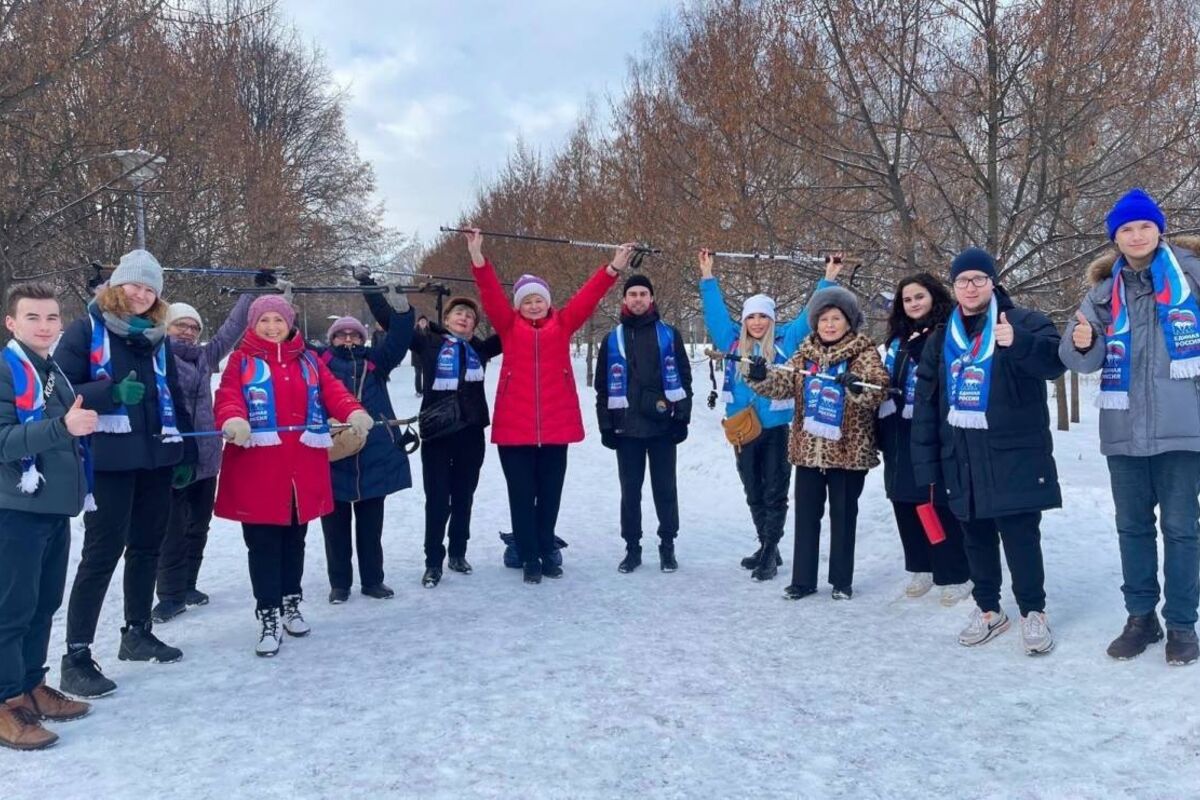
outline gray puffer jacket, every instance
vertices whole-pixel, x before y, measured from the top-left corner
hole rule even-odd
[[[0,508],[43,514],[75,516],[82,511],[87,490],[81,455],[77,439],[69,434],[62,419],[74,401],[75,394],[66,378],[51,361],[40,357],[24,348],[45,387],[51,367],[57,372],[52,394],[46,400],[45,419],[36,422],[20,423],[16,412],[13,376],[6,360],[0,358]],[[23,494],[18,487],[22,472],[20,459],[34,454],[45,481],[34,494]]]
[[[1101,453],[1105,455],[1145,457],[1171,451],[1200,451],[1200,383],[1195,379],[1170,379],[1170,363],[1162,331],[1159,325],[1150,271],[1123,269],[1123,275],[1132,335],[1129,410],[1100,410]],[[1079,309],[1092,325],[1096,335],[1091,349],[1083,353],[1075,349],[1071,339],[1077,322],[1073,315],[1062,336],[1059,355],[1068,368],[1080,373],[1095,373],[1103,368],[1106,351],[1105,331],[1111,320],[1112,268],[1119,254],[1114,249],[1089,264],[1087,276],[1091,286]],[[1168,243],[1187,277],[1193,295],[1200,298],[1200,237],[1176,237]]]

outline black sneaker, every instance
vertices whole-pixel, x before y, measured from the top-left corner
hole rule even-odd
[[[673,542],[665,542],[659,545],[660,565],[661,572],[673,573],[679,568],[676,560]]]
[[[472,566],[466,561],[465,557],[456,557],[452,556],[448,558],[447,567],[451,570],[463,574],[471,574],[473,571]]]
[[[210,599],[207,594],[193,588],[186,591],[184,599],[187,606],[201,606],[209,604]]]
[[[183,657],[182,651],[177,648],[167,645],[153,635],[151,623],[140,624],[132,623],[121,629],[122,635],[118,658],[125,661],[141,661],[157,663],[175,663]]]
[[[1195,630],[1169,629],[1167,633],[1166,656],[1167,663],[1172,666],[1182,666],[1192,664],[1200,658],[1200,645]]]
[[[349,588],[331,588],[328,597],[329,604],[342,604],[348,602],[350,593]]]
[[[1164,635],[1156,613],[1152,611],[1148,614],[1142,615],[1130,615],[1121,634],[1111,642],[1107,649],[1107,654],[1111,657],[1118,660],[1126,660],[1134,658],[1144,652],[1149,645],[1162,640]]]
[[[361,593],[366,596],[376,599],[393,599],[395,592],[383,582],[375,586],[361,588]]]
[[[187,610],[187,605],[185,601],[179,600],[162,600],[152,609],[152,618],[155,623],[164,623],[178,616]]]
[[[426,588],[433,588],[437,586],[441,579],[443,570],[439,567],[427,567],[422,578],[422,586]]]
[[[786,587],[784,591],[784,598],[790,600],[798,600],[816,593],[818,590],[814,587],[803,586],[793,584]]]
[[[526,584],[540,584],[542,577],[542,564],[537,560],[526,562],[523,567],[523,579]]]
[[[619,573],[627,574],[636,570],[642,563],[640,546],[627,547],[627,553],[618,566]]]
[[[89,647],[66,653],[62,658],[60,670],[60,689],[68,694],[89,698],[95,698],[109,695],[116,690],[117,684],[103,675],[99,666],[92,657]]]
[[[852,587],[835,587],[832,591],[831,596],[833,600],[848,600],[852,598],[853,594]]]
[[[753,571],[751,576],[754,581],[766,581],[774,579],[778,573],[778,567],[781,562],[779,557],[777,545],[769,544],[764,546],[763,554],[758,565]]]

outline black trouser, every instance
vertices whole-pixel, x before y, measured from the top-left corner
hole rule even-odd
[[[244,540],[248,549],[248,558],[251,582],[257,609],[281,608],[283,596],[302,594],[301,583],[303,575],[307,524],[273,525],[243,523]]]
[[[787,424],[763,430],[760,436],[737,453],[737,468],[759,540],[777,544],[783,537],[788,507],[788,491],[791,474],[791,468],[787,457],[789,430]]]
[[[157,579],[157,594],[160,600],[184,601],[186,591],[195,589],[213,513],[217,480],[216,476],[194,482],[182,489],[172,489],[170,518],[159,556]]]
[[[330,588],[349,590],[353,580],[352,553],[357,549],[360,581],[363,588],[380,586],[384,580],[382,538],[385,496],[351,502],[335,501],[333,512],[321,518]],[[350,535],[353,516],[354,536]]]
[[[172,466],[158,469],[95,473],[94,494],[98,510],[84,514],[85,530],[80,562],[74,580],[68,605],[67,644],[90,645],[93,641],[104,598],[117,563],[124,554],[124,610],[127,623],[135,626],[150,622],[161,543],[170,517]]]
[[[628,547],[638,546],[642,536],[642,490],[648,460],[653,499],[658,520],[658,537],[665,543],[671,543],[679,531],[679,514],[676,476],[676,443],[668,437],[646,438],[618,437],[616,451],[621,492],[620,513],[621,535]]]
[[[419,396],[423,391],[423,375],[419,360],[415,356],[413,359],[414,385],[415,391]]]
[[[1040,512],[1032,512],[990,519],[981,519],[964,522],[966,553],[969,559],[971,578],[974,583],[973,597],[981,611],[1000,611],[1000,593],[1002,582],[1000,555],[1001,540],[1011,577],[1013,592],[1022,616],[1045,610],[1044,572],[1040,540]]]
[[[53,615],[61,605],[65,587],[70,546],[70,517],[0,509],[0,703],[29,691],[42,682],[46,673],[46,664]]]
[[[511,446],[498,446],[500,460],[506,479],[512,525],[522,562],[527,564],[548,556],[555,550],[555,528],[559,511],[567,461],[567,445]]]
[[[965,583],[971,576],[964,545],[964,535],[961,523],[946,506],[933,506],[945,532],[945,540],[935,545],[930,543],[916,510],[919,504],[893,501],[894,513],[904,553],[906,571],[914,573],[932,573],[934,585],[942,586]]]
[[[838,589],[851,589],[853,580],[858,502],[864,487],[866,475],[865,470],[825,469],[797,467],[795,483],[795,534],[792,585],[815,589],[817,584],[821,522],[827,495],[829,500],[830,532],[829,584]]]
[[[447,553],[445,543],[448,521],[449,555],[454,558],[465,557],[469,538],[473,498],[479,481],[486,450],[484,428],[473,425],[426,444],[420,449],[425,497],[425,533],[424,546],[426,567],[440,567]]]

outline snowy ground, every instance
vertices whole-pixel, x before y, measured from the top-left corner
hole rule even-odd
[[[644,569],[620,576],[615,458],[593,437],[572,449],[559,531],[568,542],[565,579],[530,588],[502,564],[497,530],[509,528],[504,483],[494,451],[489,453],[476,503],[471,577],[449,573],[435,591],[420,588],[422,496],[419,486],[388,501],[386,568],[397,599],[380,603],[355,593],[347,606],[329,606],[320,525],[310,526],[305,584],[311,637],[287,640],[275,660],[254,657],[255,623],[241,534],[230,522],[215,522],[200,585],[214,600],[157,629],[187,655],[175,666],[118,662],[121,581],[112,582],[95,653],[120,690],[97,702],[91,718],[55,727],[64,740],[46,754],[0,753],[0,798],[64,798],[572,797],[720,798],[747,797],[860,798],[1189,798],[1200,792],[1200,668],[1167,668],[1161,644],[1133,663],[1113,663],[1103,650],[1124,622],[1111,500],[1090,406],[1083,424],[1056,439],[1067,509],[1046,514],[1044,530],[1050,620],[1060,642],[1052,656],[1034,660],[1020,654],[1016,629],[976,651],[954,643],[970,607],[941,608],[935,595],[904,601],[902,554],[877,469],[869,477],[863,503],[853,601],[832,603],[827,591],[796,604],[780,599],[791,564],[791,523],[780,580],[755,585],[737,563],[755,544],[731,455],[698,382],[698,410],[679,462],[682,514],[678,574],[659,573],[651,535]],[[402,415],[417,408],[406,366],[393,376],[392,394]],[[56,685],[64,625],[56,619],[49,680]],[[581,391],[585,420],[594,434],[591,391]],[[655,530],[647,485],[647,530]],[[77,521],[73,561],[83,537]]]

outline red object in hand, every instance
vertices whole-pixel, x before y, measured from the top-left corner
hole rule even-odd
[[[946,537],[945,532],[932,500],[933,488],[931,487],[931,498],[929,503],[918,505],[916,511],[930,545],[937,545],[944,541]]]

